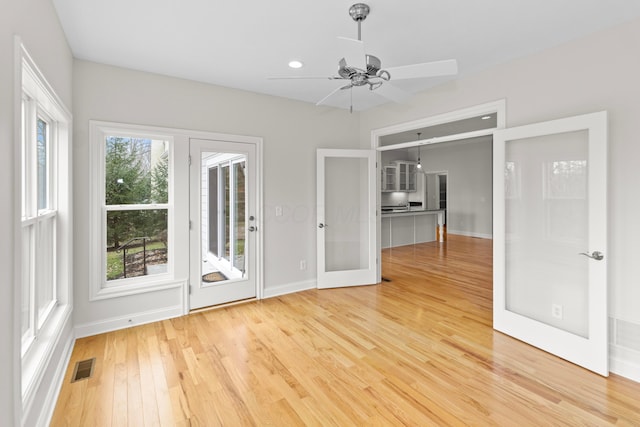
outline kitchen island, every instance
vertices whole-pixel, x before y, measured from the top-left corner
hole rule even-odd
[[[400,209],[401,208],[388,211],[382,211],[381,216],[381,248],[386,248],[435,241],[444,241],[444,221],[445,209],[431,209],[414,208]]]

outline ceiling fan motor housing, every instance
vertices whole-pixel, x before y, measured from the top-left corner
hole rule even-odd
[[[345,79],[353,79],[357,76],[361,76],[363,81],[359,84],[353,83],[358,86],[364,85],[369,77],[376,77],[381,69],[381,63],[380,59],[372,55],[366,55],[366,62],[367,68],[365,73],[364,70],[359,70],[358,68],[350,67],[346,64],[346,61],[343,57],[339,62],[339,67],[338,74]]]

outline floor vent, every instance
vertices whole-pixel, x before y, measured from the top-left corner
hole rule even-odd
[[[84,379],[89,378],[92,376],[96,358],[91,359],[84,360],[76,363],[74,371],[71,382],[75,382]]]

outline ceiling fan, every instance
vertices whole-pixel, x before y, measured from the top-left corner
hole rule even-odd
[[[369,14],[370,10],[369,5],[362,3],[356,3],[350,7],[349,13],[353,20],[357,22],[358,28],[358,40],[344,37],[338,37],[344,57],[339,60],[338,75],[326,77],[275,77],[271,79],[315,79],[348,80],[347,84],[337,88],[315,104],[322,105],[331,97],[339,91],[365,86],[371,90],[392,101],[400,103],[407,99],[411,94],[392,85],[388,82],[397,80],[454,75],[458,73],[456,60],[445,60],[394,67],[383,69],[381,60],[375,56],[366,54],[364,44],[361,39],[361,24]],[[353,103],[351,98],[350,112],[353,112]]]

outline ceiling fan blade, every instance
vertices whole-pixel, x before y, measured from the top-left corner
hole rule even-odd
[[[321,105],[328,99],[336,93],[342,90],[351,88],[353,86],[350,84],[345,86],[339,87],[335,89],[326,96],[319,101],[314,105],[318,106]]]
[[[366,61],[366,57],[364,45],[362,41],[344,37],[338,37],[340,52],[343,56],[348,67],[357,68],[365,72],[367,68]]]
[[[458,70],[457,61],[452,59],[453,60],[444,60],[396,67],[386,68],[390,75],[392,80],[420,78],[453,75],[457,74]]]
[[[343,77],[333,76],[275,76],[273,77],[267,77],[268,80],[276,80],[297,79],[311,79],[336,80],[340,80],[344,79]]]
[[[402,103],[412,96],[412,94],[408,92],[398,88],[386,82],[373,91],[376,93],[384,97],[397,103]]]

